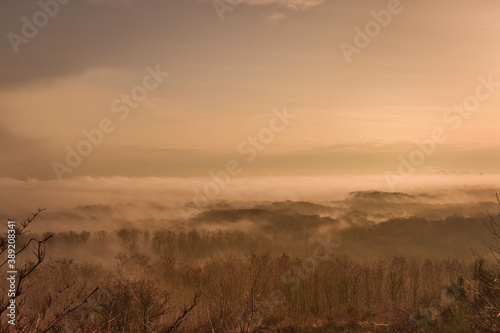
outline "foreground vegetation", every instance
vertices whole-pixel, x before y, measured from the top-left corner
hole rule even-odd
[[[114,232],[70,232],[36,235],[27,232],[36,215],[17,226],[18,270],[16,332],[419,332],[500,332],[500,263],[497,259],[500,227],[492,217],[486,226],[496,242],[489,243],[483,256],[476,254],[472,260],[444,259],[428,259],[412,256],[379,256],[367,258],[355,257],[342,252],[337,243],[328,237],[297,239],[292,236],[262,235],[232,230],[195,231],[178,233],[166,230],[121,229]],[[15,331],[6,321],[8,298],[3,293],[0,303],[3,332]],[[4,237],[1,243],[3,270],[7,271],[5,264],[7,241]]]

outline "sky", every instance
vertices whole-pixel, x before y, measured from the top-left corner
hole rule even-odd
[[[229,161],[237,161],[244,177],[375,175],[402,175],[404,161],[411,164],[412,174],[499,174],[500,60],[500,2],[491,0],[472,1],[458,0],[429,1],[293,0],[244,0],[240,1],[180,0],[43,0],[39,2],[5,1],[0,4],[0,134],[0,177],[22,180],[62,181],[87,177],[208,177],[210,172],[225,170]],[[422,149],[416,142],[428,142]]]

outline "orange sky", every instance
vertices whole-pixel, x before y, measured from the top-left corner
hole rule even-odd
[[[131,177],[205,177],[212,171],[220,170],[232,159],[245,163],[244,176],[375,174],[397,171],[400,156],[408,157],[415,148],[415,141],[429,140],[435,128],[441,128],[448,136],[415,172],[420,173],[498,173],[499,156],[500,85],[476,109],[457,123],[456,113],[447,113],[453,105],[475,96],[480,76],[500,83],[500,2],[491,0],[401,1],[389,24],[347,62],[340,46],[342,42],[354,45],[355,27],[362,29],[374,19],[373,13],[388,9],[390,1],[252,0],[227,3],[222,22],[212,1],[74,0],[59,7],[58,12],[28,41],[13,47],[10,32],[22,37],[23,17],[30,19],[42,9],[37,2],[5,2],[0,5],[0,29],[4,36],[0,50],[0,177],[58,179],[54,161],[70,168],[61,178],[122,176]],[[275,114],[272,110],[286,108],[295,117],[260,150],[256,159],[249,163],[237,148],[268,126]],[[85,137],[82,131],[96,129],[103,119],[109,119],[113,127],[75,168],[65,162],[68,146],[74,149]],[[122,120],[124,103],[112,104],[144,83],[148,68],[169,72]],[[150,76],[146,81],[151,86],[156,81]]]

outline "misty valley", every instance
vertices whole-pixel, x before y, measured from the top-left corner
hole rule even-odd
[[[21,283],[18,291],[17,322],[21,332],[451,332],[495,332],[499,330],[499,308],[500,302],[498,248],[498,214],[500,207],[491,188],[465,187],[439,191],[406,193],[402,192],[352,191],[337,200],[222,200],[209,205],[190,218],[172,216],[169,207],[149,200],[114,204],[108,203],[81,205],[57,211],[43,210],[25,226],[18,224],[16,244],[28,244],[26,251],[19,255]],[[143,218],[127,220],[122,216],[134,216],[133,211]],[[7,242],[3,239],[1,248],[4,256]]]

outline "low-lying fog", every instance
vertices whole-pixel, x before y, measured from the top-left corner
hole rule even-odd
[[[229,185],[223,188],[211,179],[151,178],[83,178],[61,182],[32,180],[22,181],[6,178],[0,179],[3,190],[0,195],[1,218],[21,220],[40,208],[47,208],[32,227],[34,232],[88,231],[95,232],[100,230],[115,231],[125,227],[152,231],[162,229],[180,232],[192,230],[240,230],[260,235],[279,235],[298,240],[310,240],[319,235],[330,234],[341,244],[341,251],[353,254],[367,255],[371,253],[388,254],[399,253],[467,257],[471,248],[477,249],[488,236],[484,223],[488,218],[488,212],[498,217],[499,206],[495,196],[500,186],[500,176],[412,176],[395,191],[390,191],[383,177],[371,176],[357,177],[281,177],[233,179]]]

